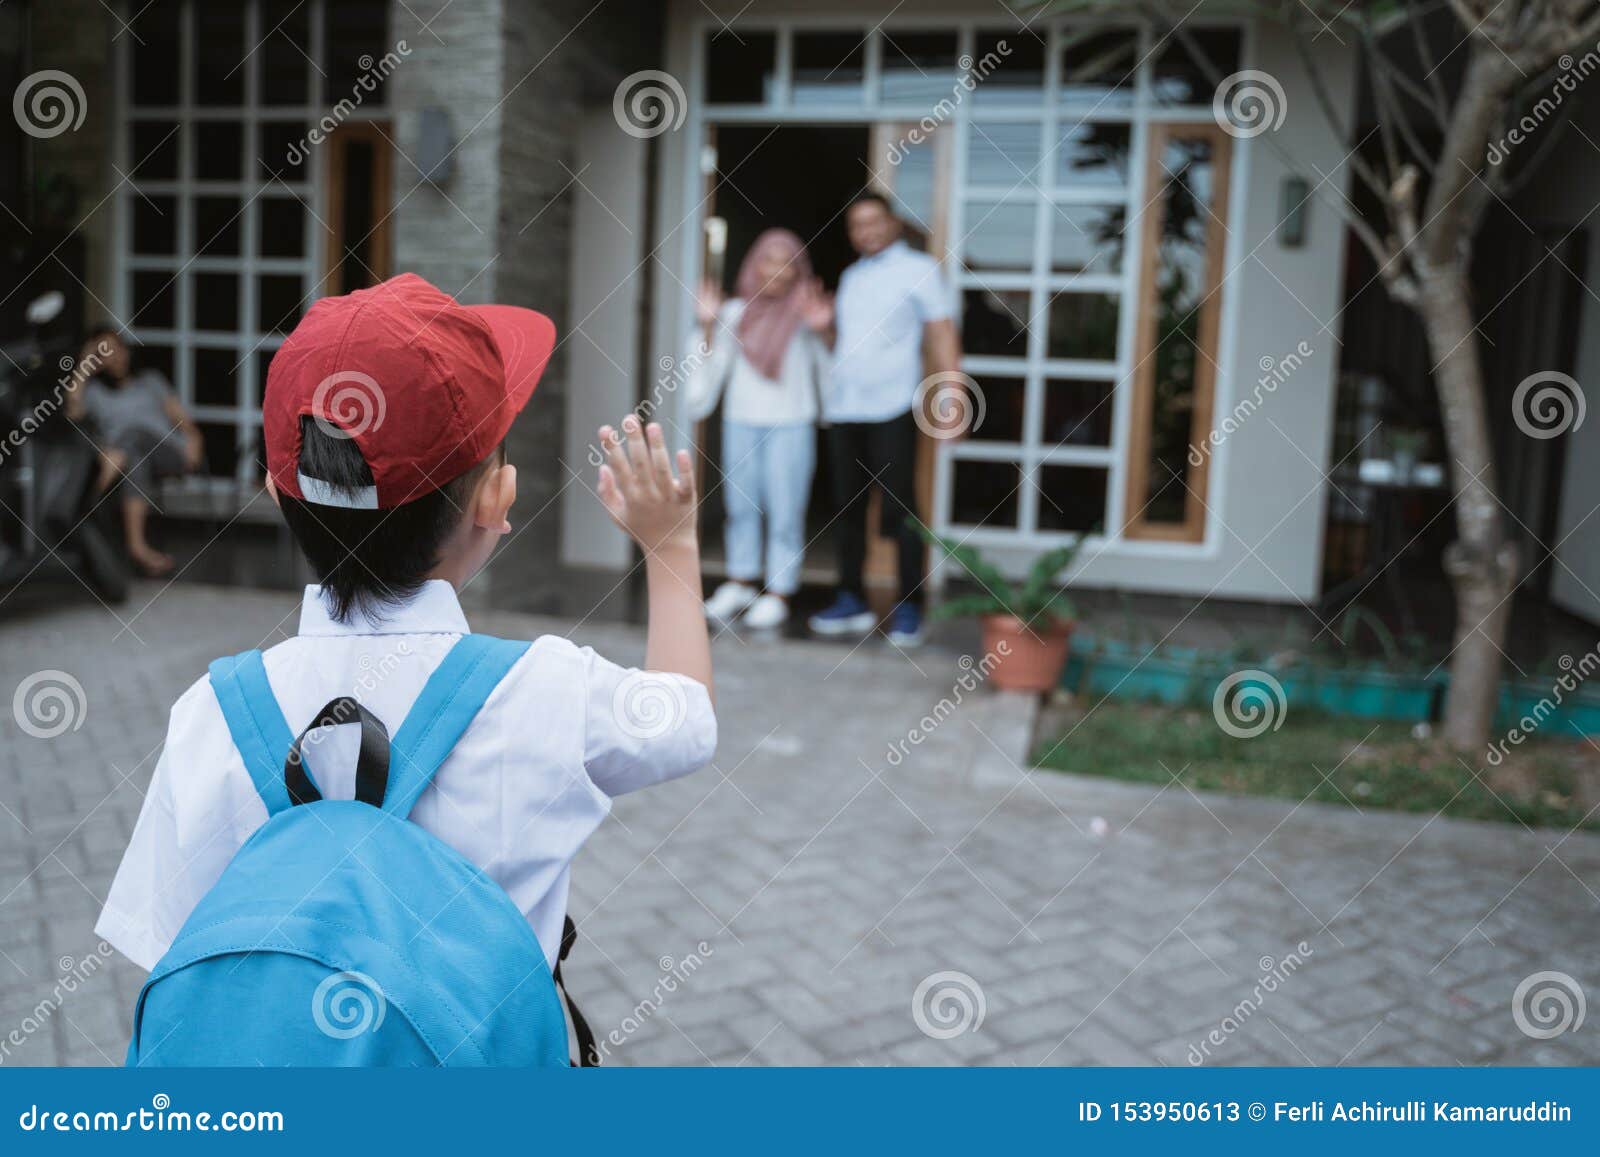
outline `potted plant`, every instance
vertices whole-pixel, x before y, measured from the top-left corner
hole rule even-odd
[[[922,536],[961,566],[979,590],[943,602],[933,612],[936,617],[979,616],[982,626],[986,663],[991,681],[1002,689],[1041,692],[1056,687],[1067,658],[1070,636],[1077,623],[1077,612],[1055,578],[1072,563],[1082,544],[1083,536],[1038,556],[1019,585],[1009,581],[971,545],[959,543],[922,528]]]

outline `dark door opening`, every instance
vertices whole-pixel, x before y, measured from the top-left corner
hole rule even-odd
[[[727,222],[727,246],[723,277],[725,292],[731,293],[740,262],[759,232],[776,225],[793,230],[806,242],[813,265],[829,292],[836,290],[839,276],[855,257],[845,231],[844,210],[854,196],[869,184],[870,129],[869,125],[827,126],[752,124],[716,128],[717,169],[706,212]],[[723,573],[723,526],[721,425],[720,408],[703,425],[699,440],[704,452],[702,535],[708,575]],[[820,442],[807,519],[807,547],[803,582],[809,584],[833,582],[836,552],[826,529],[833,508],[826,455]]]

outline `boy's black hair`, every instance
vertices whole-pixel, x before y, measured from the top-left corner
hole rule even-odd
[[[847,210],[861,204],[875,204],[879,206],[889,215],[894,216],[894,210],[888,198],[882,194],[870,189],[866,189],[856,194],[848,205]]]
[[[355,611],[375,620],[416,593],[438,563],[441,548],[463,518],[475,484],[488,466],[505,462],[503,444],[481,462],[443,486],[402,505],[387,509],[353,509],[311,503],[280,493],[278,502],[288,527],[314,570],[334,618],[345,623]],[[376,484],[355,440],[333,433],[310,416],[302,416],[299,472],[351,493]]]

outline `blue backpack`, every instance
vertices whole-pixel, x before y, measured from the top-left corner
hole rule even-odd
[[[436,771],[493,690],[529,645],[469,634],[461,638],[431,676],[392,742],[382,723],[350,696],[332,700],[296,738],[271,692],[259,650],[219,659],[210,666],[210,679],[231,734],[269,814],[193,912],[139,993],[127,1064],[146,1066],[525,1066],[569,1064],[566,1025],[558,992],[560,967],[576,935],[569,919],[554,974],[523,915],[501,888],[462,856],[407,818]],[[354,800],[324,800],[306,768],[301,745],[316,728],[358,722],[362,730]],[[571,1009],[581,1059],[596,1062],[593,1039],[576,1008]]]

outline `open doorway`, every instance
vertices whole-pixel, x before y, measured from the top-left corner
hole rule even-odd
[[[709,211],[727,222],[727,257],[723,270],[723,291],[731,293],[740,262],[759,232],[774,225],[791,229],[806,241],[813,266],[829,292],[835,291],[844,268],[855,258],[845,231],[844,209],[869,182],[870,128],[867,124],[837,126],[742,124],[717,126],[713,135],[717,161]],[[720,577],[724,573],[721,409],[702,424],[699,439],[706,461],[702,529],[707,574]],[[833,507],[828,457],[819,443],[806,531],[807,544],[802,581],[807,585],[833,583],[836,574],[836,549],[827,528]]]

